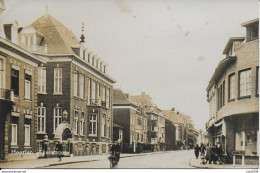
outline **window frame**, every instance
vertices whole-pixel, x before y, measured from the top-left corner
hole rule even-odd
[[[79,96],[81,99],[85,99],[85,75],[84,74],[80,74],[79,77]]]
[[[28,100],[31,100],[32,92],[32,88],[31,90],[32,86],[32,76],[28,74],[25,73],[25,77],[24,82],[25,86],[24,84],[24,92],[25,90],[24,94],[24,98]],[[30,80],[28,79],[26,79],[26,74],[28,78],[30,78]]]
[[[78,91],[79,83],[79,73],[76,71],[75,71],[73,76],[74,76],[73,82],[74,84],[74,96],[77,97],[79,96],[79,91],[78,93],[79,89]]]
[[[38,93],[46,93],[46,68],[44,67],[39,67],[38,70]]]
[[[17,145],[17,144],[18,140],[17,142],[18,136],[18,124],[11,124],[11,145]],[[15,142],[13,141],[14,137],[14,126],[15,128]]]
[[[228,76],[228,101],[230,102],[235,100],[235,83],[236,85],[235,80],[235,73],[236,72],[232,73]],[[231,80],[232,76],[234,78],[233,81],[233,91],[232,91],[234,96],[231,98]]]
[[[85,114],[82,110],[80,120],[80,135],[83,136],[84,136],[84,132],[85,120]],[[83,116],[82,117],[82,115],[83,115]]]
[[[30,125],[26,124],[24,126],[24,146],[30,146],[31,142],[30,143],[31,137],[31,130]],[[29,130],[29,132],[26,131],[26,128],[30,129]]]
[[[53,123],[53,131],[55,134],[56,129],[59,125],[60,124],[62,123],[62,107],[56,106],[55,108],[54,106],[53,112],[54,110],[53,114],[54,112],[53,116],[54,120]],[[57,114],[60,114],[60,116],[56,116],[55,112],[57,111],[55,110],[59,110]],[[56,123],[56,119],[60,121],[59,122],[57,125],[57,127],[55,127]]]
[[[245,69],[239,70],[238,73],[238,99],[240,99],[251,98],[252,92],[251,93],[252,85],[252,69],[251,68],[247,68]],[[242,71],[243,72],[249,71],[250,69],[250,95],[241,96],[240,91],[241,86],[240,85],[241,79],[240,79]]]
[[[78,129],[79,122],[78,124],[79,120],[79,110],[75,109],[74,112],[74,135],[78,135],[79,133],[79,127]]]
[[[37,111],[37,132],[42,133],[46,133],[46,107],[38,106]],[[40,131],[39,128],[39,122],[40,124]],[[40,118],[40,123],[39,121]],[[43,130],[42,128],[43,125]],[[40,111],[40,115],[39,113]],[[44,111],[44,115],[43,113]]]
[[[54,94],[62,94],[62,68],[58,67],[56,68],[54,68]],[[56,92],[56,88],[57,86],[57,90]],[[56,81],[57,79],[57,83]]]
[[[89,116],[89,136],[97,136],[97,127],[98,119],[97,121],[98,115],[95,113],[91,113]],[[95,116],[96,117],[95,121],[94,118],[91,117]],[[94,130],[94,122],[95,124],[95,133]]]
[[[10,80],[11,84],[11,89],[14,90],[14,95],[18,97],[19,97],[19,80],[20,76],[19,78],[20,74],[20,70],[19,70],[12,68],[11,69],[11,82]],[[16,80],[14,79],[15,77],[17,81],[16,82],[18,83],[14,86],[13,87],[14,83],[13,85],[13,80]],[[18,72],[17,76],[14,76],[13,71],[16,72]]]

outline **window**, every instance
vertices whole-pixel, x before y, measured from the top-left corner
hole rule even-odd
[[[84,119],[85,119],[84,112],[81,112],[81,116],[80,127],[80,135],[84,135],[84,128],[85,124]]]
[[[97,135],[97,115],[95,114],[90,114],[89,123],[89,135]]]
[[[96,97],[96,81],[92,80],[91,83],[92,84],[91,89],[91,94],[92,98],[91,96],[92,101],[95,101]]]
[[[90,63],[90,53],[88,53],[88,63]]]
[[[57,94],[62,94],[62,68],[54,68],[54,93]]]
[[[97,98],[100,99],[100,83],[97,83]]]
[[[38,92],[45,93],[46,93],[46,69],[42,67],[40,68],[38,68]]]
[[[11,140],[11,145],[17,145],[17,124],[11,124],[12,135]]]
[[[122,140],[123,138],[123,132],[120,128],[119,130],[119,139]]]
[[[110,88],[107,89],[107,94],[106,98],[107,102],[107,108],[110,108]]]
[[[259,29],[258,25],[257,23],[257,25],[253,25],[251,28],[251,40],[256,39],[259,37],[258,34],[259,36],[258,27]]]
[[[79,121],[78,117],[79,119],[78,115],[78,111],[76,110],[75,109],[74,116],[74,134],[78,134],[78,129],[79,131],[78,126],[78,119]]]
[[[61,124],[62,120],[62,108],[60,107],[55,107],[54,110],[54,133],[59,124]]]
[[[103,86],[103,94],[102,101],[106,102],[104,101],[106,101],[106,88],[107,87]]]
[[[259,83],[258,85],[259,79],[259,67],[257,67],[256,70],[256,96],[259,96]]]
[[[251,95],[251,69],[247,69],[247,70],[240,71],[239,74],[239,97],[246,97]]]
[[[229,89],[229,101],[236,99],[235,98],[235,74],[231,74],[229,77],[229,87],[228,85]]]
[[[219,86],[218,91],[218,109],[220,109],[224,106],[225,102],[225,81],[223,81],[223,83]]]
[[[85,98],[85,87],[84,89],[85,85],[85,76],[82,74],[80,74],[80,98],[83,99]]]
[[[88,79],[88,104],[90,104],[91,96],[91,81],[92,80]]]
[[[25,96],[23,96],[27,99],[31,99],[31,75],[25,74]]]
[[[102,116],[101,125],[101,136],[104,137],[105,137],[105,126],[106,122],[105,124],[106,121],[105,116]]]
[[[14,69],[12,69],[11,72],[11,89],[14,90],[14,95],[19,96],[19,71]]]
[[[78,72],[74,72],[74,96],[76,96],[77,98],[78,94]]]
[[[30,146],[30,125],[24,125],[24,133],[25,131],[24,135],[25,133],[24,144],[26,146]]]
[[[38,107],[38,111],[37,122],[37,131],[40,132],[45,132],[46,130],[46,121],[45,123],[46,119],[46,108],[44,107]]]

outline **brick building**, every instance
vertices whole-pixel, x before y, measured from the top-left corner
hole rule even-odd
[[[141,95],[136,95],[130,96],[130,100],[140,107],[148,117],[148,143],[152,144],[151,145],[151,150],[154,151],[161,151],[165,150],[165,117],[161,109],[158,108],[153,102],[150,96],[145,94],[145,92],[142,92]]]
[[[242,24],[242,26],[246,28],[246,37],[231,37],[228,41],[223,52],[226,56],[218,65],[211,79],[207,88],[207,97],[209,104],[209,111],[210,115],[209,120],[206,124],[206,128],[209,136],[209,142],[212,144],[220,143],[228,152],[239,151],[245,151],[246,160],[245,164],[249,164],[258,163],[259,149],[259,88],[258,84],[259,54],[259,40],[258,31],[259,19],[255,19]]]
[[[54,151],[56,141],[62,141],[67,155],[82,155],[108,153],[109,145],[112,141],[112,127],[113,122],[112,105],[112,86],[115,81],[107,73],[107,65],[96,55],[87,48],[84,42],[84,34],[81,35],[80,42],[75,35],[65,26],[49,14],[46,14],[39,18],[30,25],[20,30],[19,37],[25,48],[33,52],[38,56],[46,60],[46,64],[40,66],[37,98],[37,125],[35,129],[36,133],[36,150],[39,151],[45,150]]]
[[[36,158],[36,154],[31,154],[36,152],[35,143],[36,143],[35,136],[35,130],[36,121],[35,117],[37,114],[37,99],[38,77],[38,67],[46,62],[43,58],[36,56],[23,48],[19,41],[18,32],[19,25],[17,21],[12,23],[4,24],[2,22],[2,12],[5,8],[3,0],[1,0],[0,7],[0,159],[3,160],[22,159],[29,158]]]
[[[146,150],[147,138],[147,115],[145,115],[143,111],[135,104],[129,100],[129,95],[124,93],[123,92],[122,90],[118,89],[114,89],[113,94],[113,115],[114,123],[115,123],[123,127],[123,140],[122,144],[123,146],[122,151],[125,152],[131,153],[132,152],[142,152]]]

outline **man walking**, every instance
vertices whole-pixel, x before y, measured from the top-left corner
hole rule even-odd
[[[57,151],[57,155],[59,159],[58,161],[61,161],[62,160],[63,152],[63,147],[61,143],[60,142],[59,140],[56,146],[56,149],[55,150]]]

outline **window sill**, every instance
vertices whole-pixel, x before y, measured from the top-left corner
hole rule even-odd
[[[90,134],[87,136],[92,137],[97,137],[97,135]]]
[[[36,94],[43,95],[47,95],[47,92],[39,92]]]
[[[53,95],[58,95],[56,96],[63,95],[62,93],[61,93],[53,93]]]
[[[46,132],[38,132],[36,133],[37,135],[48,134]]]
[[[24,145],[24,148],[28,149],[33,147],[32,146],[28,145]]]
[[[32,100],[27,98],[24,98],[24,100],[28,102],[32,102]]]
[[[238,98],[238,100],[243,99],[251,98],[251,95],[247,95],[249,96],[242,96]]]
[[[14,99],[20,99],[20,97],[18,96],[14,96]]]
[[[15,148],[15,149],[19,148],[19,145],[15,144],[11,144],[11,148]]]

